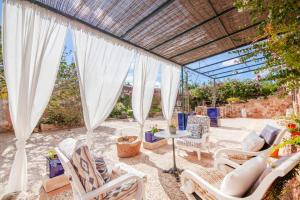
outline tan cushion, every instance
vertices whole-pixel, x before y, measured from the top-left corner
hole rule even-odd
[[[75,151],[72,156],[71,162],[83,186],[86,192],[89,192],[94,190],[100,187],[105,183],[103,179],[99,173],[96,169],[95,162],[92,156],[91,155],[87,145],[83,143],[77,142],[76,144]]]
[[[261,150],[264,145],[265,142],[263,138],[260,137],[253,131],[244,138],[242,142],[242,149],[245,151],[250,151],[255,152]]]
[[[253,158],[226,175],[221,185],[221,191],[231,196],[242,197],[251,187],[257,179],[262,173],[265,169],[267,165],[266,158],[267,160],[267,156],[264,154]]]

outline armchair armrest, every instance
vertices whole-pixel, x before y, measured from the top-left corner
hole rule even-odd
[[[146,174],[143,174],[145,173],[139,171],[128,165],[123,163],[119,163],[114,166],[117,168],[123,170],[130,174],[133,174],[139,177],[145,181],[147,180],[147,178]]]
[[[132,174],[125,174],[105,184],[101,187],[97,189],[87,193],[83,195],[83,199],[87,199],[86,200],[94,198],[99,196],[100,195],[112,190],[112,189],[122,185],[124,183],[130,180],[134,179],[138,180],[142,178]]]
[[[241,142],[229,140],[219,140],[220,141],[216,142],[216,145],[219,146],[223,146],[225,145],[221,145],[225,143],[233,144],[241,146]]]
[[[233,161],[226,158],[219,157],[221,158],[216,158],[214,161],[214,168],[219,169],[220,169],[220,166],[223,165],[227,165],[235,169],[236,168],[240,166],[241,165]]]
[[[230,196],[222,192],[217,188],[213,186],[205,180],[199,176],[195,173],[189,170],[185,170],[182,174],[182,178],[187,179],[188,179],[192,180],[202,188],[212,195],[216,197],[216,199],[229,200],[239,200],[241,199],[236,197]]]
[[[228,148],[224,148],[217,150],[214,156],[215,159],[218,158],[222,157],[223,154],[232,154],[230,155],[235,154],[249,156],[256,156],[266,151],[267,150],[263,151],[254,152],[248,151],[244,151],[240,149]]]

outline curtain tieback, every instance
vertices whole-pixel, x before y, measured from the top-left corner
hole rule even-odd
[[[25,149],[26,145],[26,140],[18,140],[17,139],[16,144],[17,149]]]

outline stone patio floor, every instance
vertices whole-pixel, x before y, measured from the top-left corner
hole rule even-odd
[[[92,151],[97,155],[102,155],[110,159],[115,162],[123,162],[147,174],[146,194],[146,198],[150,200],[182,200],[186,199],[185,195],[179,190],[180,184],[176,182],[175,178],[171,175],[162,173],[162,169],[169,169],[172,165],[172,150],[170,140],[168,145],[152,151],[141,148],[141,152],[138,156],[131,158],[121,159],[117,157],[115,141],[118,136],[123,135],[138,135],[138,123],[128,120],[113,120],[104,122],[102,126],[95,130]],[[26,149],[28,160],[28,175],[29,179],[28,188],[28,193],[29,199],[38,199],[42,190],[42,177],[46,172],[46,159],[47,151],[55,146],[65,138],[70,137],[81,139],[85,138],[85,128],[76,128],[72,129],[52,132],[47,132],[33,133],[27,142]],[[238,118],[234,119],[221,119],[221,128],[210,128],[210,142],[213,144],[219,140],[226,139],[241,141],[250,130],[260,131],[266,124],[273,124],[277,122],[269,119],[259,119]],[[7,182],[14,155],[16,150],[15,145],[15,138],[13,133],[0,134],[0,196],[4,193],[4,189]],[[213,167],[212,153],[203,153],[200,162],[197,158],[196,153],[181,152],[176,156],[178,168],[182,168]],[[166,123],[161,119],[151,119],[146,121],[145,131],[156,124],[159,128],[166,128]],[[72,192],[67,192],[52,199],[72,199]]]

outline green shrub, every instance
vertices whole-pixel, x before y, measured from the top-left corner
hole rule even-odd
[[[229,103],[239,103],[240,101],[240,99],[235,97],[230,97],[229,99],[228,97],[226,101]]]
[[[117,102],[110,115],[110,117],[116,118],[121,116],[123,112],[124,113],[125,112],[126,114],[127,110],[126,107],[122,104],[124,103],[118,102]]]
[[[127,113],[128,117],[133,118],[134,117],[133,112],[133,110],[127,110]]]
[[[227,80],[226,82],[216,84],[217,105],[223,105],[228,103],[227,99],[236,98],[240,101],[246,101],[250,99],[255,99],[261,97],[265,97],[276,94],[279,88],[278,85],[273,82],[269,81],[245,80]],[[212,83],[208,83],[210,84],[206,84],[196,87],[194,87],[189,90],[190,96],[190,100],[192,109],[198,105],[202,105],[203,103],[207,105],[211,105],[212,101],[213,87]]]

